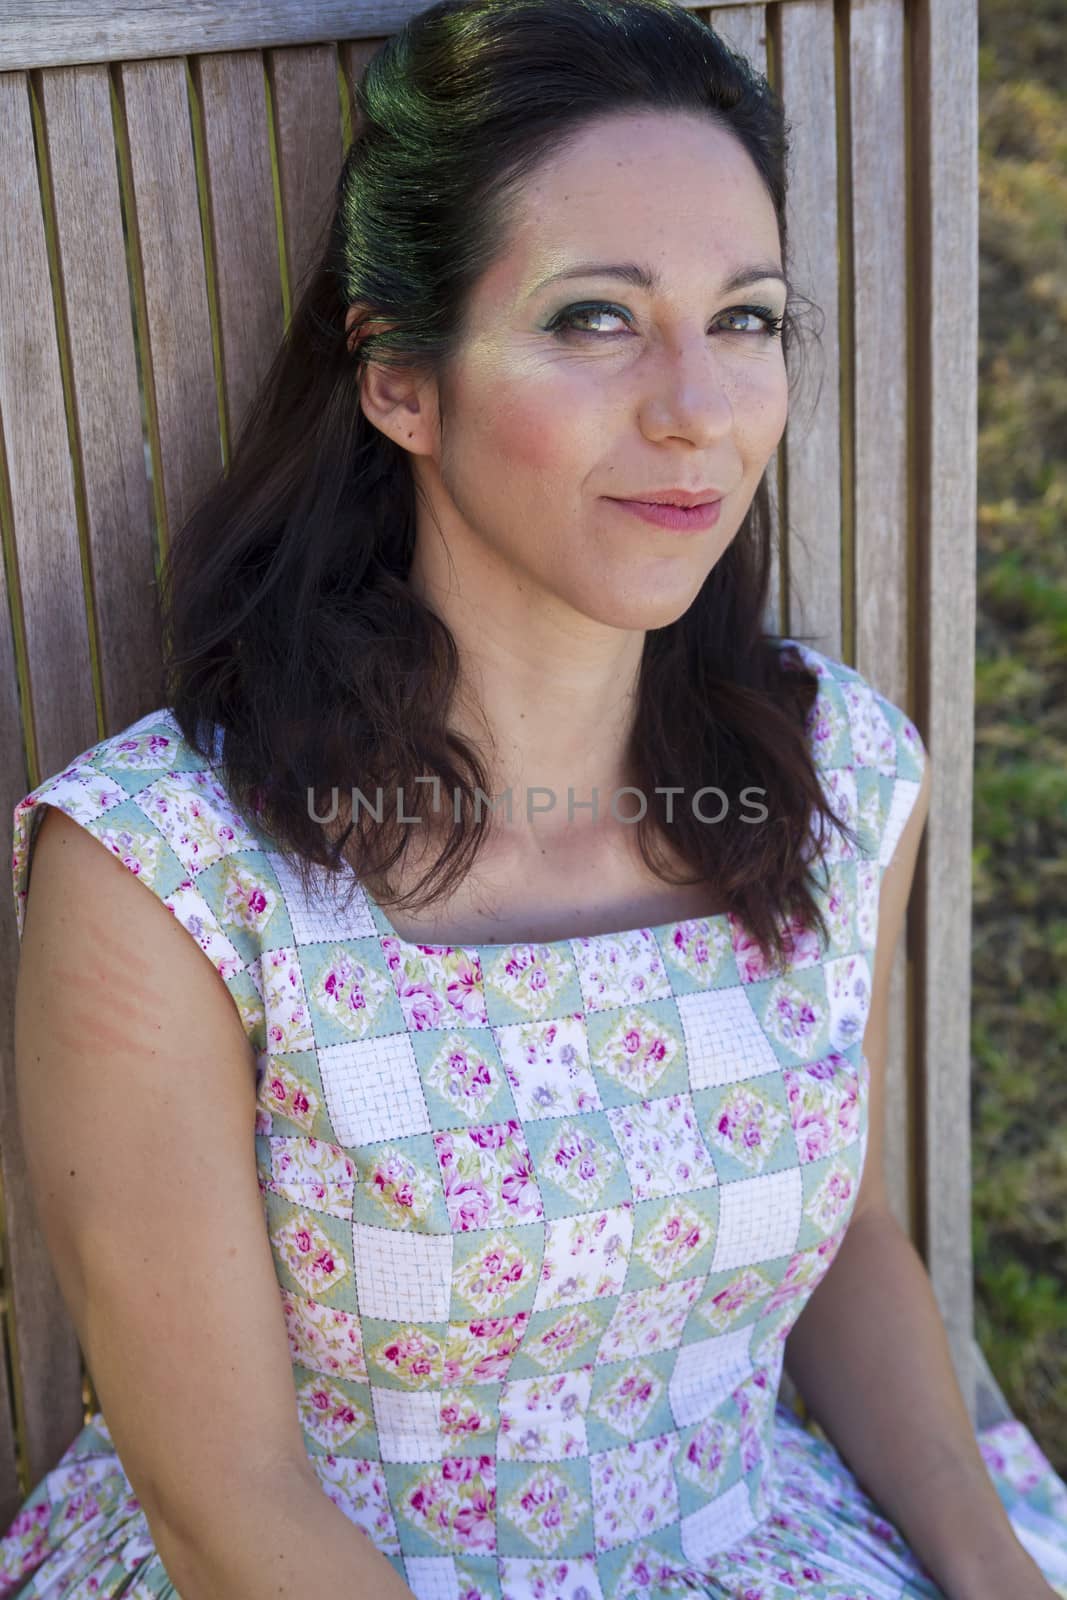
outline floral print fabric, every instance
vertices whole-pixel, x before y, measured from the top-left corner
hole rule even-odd
[[[826,1439],[778,1399],[786,1336],[839,1250],[855,1204],[867,1143],[869,1070],[862,1048],[875,952],[879,884],[919,789],[925,752],[914,724],[849,667],[787,640],[820,681],[807,729],[826,794],[861,836],[857,851],[835,834],[824,851],[820,896],[829,939],[797,930],[788,966],[768,969],[743,926],[727,914],[598,937],[515,946],[431,947],[404,942],[362,890],[343,912],[325,880],[311,897],[269,839],[229,799],[217,745],[210,762],[185,742],[166,707],[86,751],[15,807],[14,886],[21,934],[35,824],[46,803],[63,808],[123,861],[195,937],[225,980],[257,1057],[256,1161],[305,1445],[324,1492],[365,1532],[420,1600],[645,1600],[696,1593],[718,1600],[901,1600],[940,1592]],[[99,1412],[34,1490],[0,1542],[0,1600],[176,1595]],[[1021,1540],[1067,1597],[1067,1489],[1018,1420],[983,1432],[981,1453]]]

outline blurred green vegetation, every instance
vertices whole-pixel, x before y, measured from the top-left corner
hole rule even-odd
[[[1007,1398],[1061,1475],[1067,1475],[1067,0],[1032,0],[1025,8],[1005,0],[979,0],[980,259],[978,596],[973,884],[973,1226],[978,1337]]]

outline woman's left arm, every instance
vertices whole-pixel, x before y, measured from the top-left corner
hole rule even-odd
[[[1058,1600],[1056,1593],[1020,1543],[983,1460],[956,1376],[942,1318],[922,1259],[889,1210],[882,1162],[889,977],[894,953],[902,928],[929,803],[932,769],[928,756],[921,788],[894,855],[883,875],[871,1005],[862,1048],[870,1066],[869,1135],[862,1179],[850,1226],[832,1265],[811,1296],[785,1342],[784,1365],[809,1410],[859,1480],[950,1600]]]

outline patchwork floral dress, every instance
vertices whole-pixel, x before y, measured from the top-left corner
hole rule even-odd
[[[808,727],[822,782],[866,846],[855,852],[834,832],[819,893],[830,940],[800,936],[787,966],[770,969],[732,914],[543,944],[442,947],[405,942],[364,890],[343,915],[328,887],[308,898],[269,840],[231,801],[220,769],[187,745],[166,707],[89,749],[19,802],[15,812],[14,879],[21,936],[35,825],[47,803],[61,808],[112,850],[194,937],[222,975],[258,1057],[255,1155],[306,1449],[324,1491],[391,1562],[418,1600],[652,1600],[693,1592],[717,1600],[898,1600],[941,1592],[832,1447],[778,1398],[785,1338],[839,1249],[854,1206],[867,1141],[869,1070],[861,1045],[869,1005],[880,882],[918,792],[925,752],[913,723],[854,671],[805,645],[793,646],[820,679]],[[176,1594],[99,1411],[28,1498],[0,1543],[0,1600],[158,1600]],[[1019,1420],[984,1431],[981,1452],[1022,1542],[1067,1597],[1067,1489]]]

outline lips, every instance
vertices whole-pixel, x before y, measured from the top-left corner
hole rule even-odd
[[[665,504],[683,507],[691,507],[712,503],[724,497],[724,492],[714,487],[692,491],[677,489],[659,491],[647,491],[629,496],[611,497],[627,501],[649,504]]]
[[[708,529],[716,525],[720,517],[722,501],[721,497],[715,500],[703,502],[692,506],[681,506],[668,503],[633,500],[628,501],[614,500],[622,512],[635,516],[650,524],[679,531]]]

